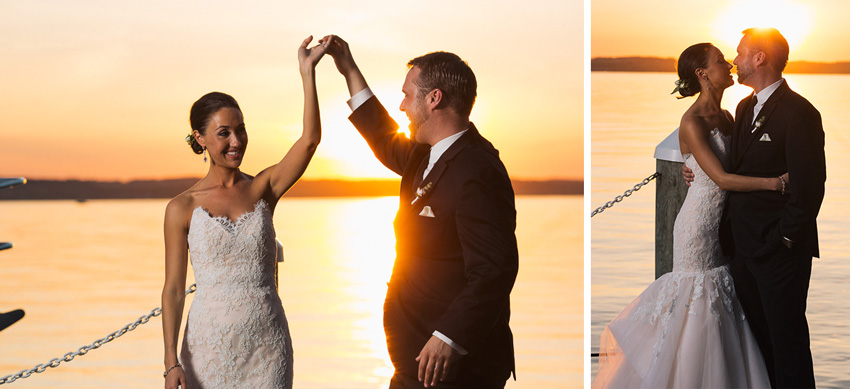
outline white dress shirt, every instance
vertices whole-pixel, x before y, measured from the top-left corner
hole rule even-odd
[[[468,130],[465,130],[443,139],[432,147],[430,151],[428,167],[426,167],[423,177],[427,176],[437,160],[459,137]],[[353,95],[347,102],[353,112],[374,95],[370,88],[367,87]],[[432,335],[443,341],[455,350],[462,355],[468,354],[468,351],[437,330],[435,330]]]
[[[443,139],[437,143],[431,148],[429,156],[429,160],[428,165],[425,170],[422,178],[426,177],[433,167],[436,161],[449,149],[451,145],[465,133],[469,130],[466,129]]]
[[[755,94],[757,101],[754,107],[753,118],[754,123],[762,108],[771,95],[777,90],[784,80],[782,77],[781,79],[766,87],[759,92]]]

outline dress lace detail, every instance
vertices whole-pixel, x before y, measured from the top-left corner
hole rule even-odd
[[[197,290],[188,315],[181,354],[181,360],[191,388],[292,388],[292,351],[287,320],[274,283],[275,235],[270,209],[264,200],[260,200],[253,209],[233,221],[225,216],[214,217],[201,207],[197,207],[192,214],[188,236],[189,251],[197,286]]]
[[[593,387],[770,387],[763,360],[735,294],[733,281],[719,245],[719,224],[727,195],[705,173],[691,154],[685,154],[685,163],[696,175],[674,224],[673,239],[673,270],[656,280],[606,327],[601,337],[599,367]],[[708,143],[724,167],[728,170],[727,156],[731,138],[714,129],[709,134]]]

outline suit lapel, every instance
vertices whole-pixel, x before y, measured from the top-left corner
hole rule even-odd
[[[731,154],[734,158],[733,171],[737,169],[738,165],[742,159],[743,153],[738,150],[744,150],[741,145],[743,137],[743,132],[747,131],[743,123],[747,115],[746,110],[749,106],[754,94],[751,94],[742,100],[737,107],[735,118],[733,135],[731,145]]]
[[[430,151],[428,145],[422,145],[414,150],[407,168],[405,168],[406,173],[402,175],[400,195],[402,204],[411,204],[411,201],[415,198],[417,177],[421,177],[422,172],[424,172],[424,167],[421,165],[427,165]]]
[[[762,107],[757,116],[754,120],[753,124],[743,123],[741,129],[744,133],[744,144],[741,145],[741,156],[746,153],[756,139],[760,138],[766,131],[768,121],[771,114],[787,91],[790,90],[786,82],[782,82],[776,90],[771,95]]]

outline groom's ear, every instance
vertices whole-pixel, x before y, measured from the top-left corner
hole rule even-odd
[[[766,53],[763,51],[758,51],[754,56],[754,63],[756,66],[760,66],[766,64]]]
[[[427,106],[431,108],[431,110],[436,109],[440,104],[442,100],[442,91],[439,89],[434,89],[428,93],[425,97],[425,102]]]

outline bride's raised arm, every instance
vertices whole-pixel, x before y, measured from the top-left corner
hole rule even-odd
[[[268,186],[275,201],[281,197],[304,173],[321,140],[321,123],[315,79],[315,67],[327,50],[326,46],[320,44],[311,48],[307,47],[314,37],[310,36],[303,41],[298,50],[299,67],[302,79],[304,95],[303,128],[302,136],[296,141],[280,162],[264,170],[255,178],[262,184]]]
[[[725,190],[742,192],[757,191],[783,191],[783,181],[777,177],[754,177],[732,174],[725,171],[721,163],[709,145],[708,140],[708,134],[697,119],[689,116],[684,116],[680,124],[679,131],[679,137],[688,147],[699,165],[720,189]]]

